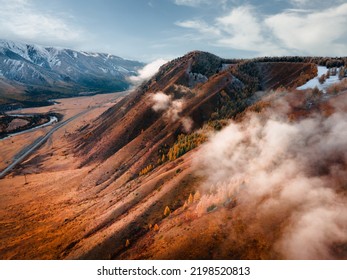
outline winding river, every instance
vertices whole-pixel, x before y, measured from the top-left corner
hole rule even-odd
[[[14,136],[26,133],[41,128],[51,125],[58,122],[58,118],[55,116],[50,116],[50,120],[47,122],[43,124],[27,129],[19,132],[11,133],[6,136],[5,137],[0,139],[0,141],[6,139],[10,138]],[[7,116],[16,117],[24,117],[22,116],[29,117],[34,115],[32,115],[14,114],[10,114]]]

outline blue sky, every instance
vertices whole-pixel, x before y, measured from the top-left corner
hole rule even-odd
[[[106,52],[128,58],[149,62],[159,58],[169,59],[183,55],[192,50],[202,50],[211,52],[224,57],[252,57],[268,55],[302,55],[347,56],[347,0],[272,0],[268,1],[252,0],[245,1],[237,0],[86,0],[0,0],[0,38],[51,46],[67,47],[80,50]]]

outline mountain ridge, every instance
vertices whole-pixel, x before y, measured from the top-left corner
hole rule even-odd
[[[49,47],[45,47],[33,44],[18,43],[13,41],[0,39],[0,78],[2,85],[0,88],[1,100],[3,104],[9,104],[24,101],[45,101],[51,98],[75,96],[80,92],[103,92],[122,91],[129,88],[130,82],[127,80],[129,76],[137,75],[137,70],[145,64],[135,61],[127,60],[111,54],[79,51],[69,49]],[[12,94],[11,89],[15,89],[16,94]]]

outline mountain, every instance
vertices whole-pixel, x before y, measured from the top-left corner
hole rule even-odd
[[[19,43],[6,40],[0,40],[0,102],[9,104],[18,102],[21,103],[36,101],[46,101],[51,98],[70,96],[75,96],[82,92],[103,92],[122,91],[128,89],[129,84],[126,78],[136,74],[136,70],[144,65],[140,62],[128,60],[109,54],[78,51],[67,49],[48,47],[43,47],[38,45]]]
[[[48,145],[27,160],[12,174],[4,179],[0,189],[4,198],[6,221],[0,235],[7,246],[0,247],[0,257],[5,258],[36,259],[308,259],[346,259],[346,217],[346,191],[345,182],[347,166],[346,157],[346,105],[347,83],[343,82],[325,93],[313,89],[301,91],[295,89],[317,76],[316,58],[265,58],[245,60],[221,58],[207,52],[195,51],[164,64],[154,76],[90,122],[83,121],[55,139],[54,147]],[[27,184],[23,187],[24,173],[31,170]],[[13,197],[15,202],[9,203],[8,197]],[[18,190],[23,200],[19,203]],[[35,198],[29,195],[35,189]]]
[[[110,154],[112,155],[138,137],[143,138],[146,133],[157,136],[149,140],[158,147],[166,144],[170,146],[180,133],[185,133],[182,119],[188,118],[192,125],[191,130],[200,128],[207,122],[235,116],[257,101],[258,97],[254,93],[258,91],[266,91],[283,87],[292,88],[302,84],[317,74],[316,64],[300,62],[296,63],[286,62],[255,62],[251,61],[241,62],[237,60],[226,60],[209,53],[196,51],[172,61],[161,67],[158,73],[149,81],[141,86],[117,105],[110,109],[93,124],[92,137],[85,139],[79,147],[80,152],[88,151],[88,161],[105,160]],[[153,108],[153,95],[159,92],[165,93],[170,100],[171,105],[164,109],[156,112]],[[104,145],[98,145],[98,141],[102,141]],[[154,148],[153,157],[157,156]],[[104,143],[107,138],[110,143]],[[139,145],[137,149],[144,150]]]

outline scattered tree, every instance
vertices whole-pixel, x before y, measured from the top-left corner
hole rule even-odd
[[[338,76],[341,81],[346,75],[347,69],[347,67],[341,67],[339,71],[339,75]]]
[[[147,166],[139,172],[139,176],[141,176],[146,174],[151,171],[151,170],[155,167],[151,164]]]
[[[322,84],[326,81],[326,75],[324,74],[320,76],[319,79],[319,83]]]
[[[170,148],[168,152],[167,157],[169,161],[173,161],[193,149],[197,147],[207,140],[207,137],[204,135],[196,132],[191,134],[186,135],[182,134],[179,135],[177,140],[174,145]]]
[[[194,195],[193,203],[194,202],[196,202],[200,200],[201,196],[200,192],[198,190]]]
[[[167,206],[166,206],[164,211],[164,215],[165,217],[170,215],[171,213],[171,211],[169,207]]]
[[[327,79],[331,78],[330,77],[330,74],[332,70],[328,69],[326,74],[325,77]],[[332,75],[333,75],[333,74],[332,73]]]
[[[193,203],[194,199],[193,194],[192,196],[191,192],[188,198],[188,202],[187,200],[188,205]]]

